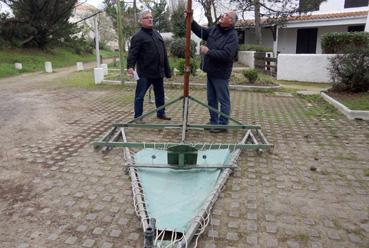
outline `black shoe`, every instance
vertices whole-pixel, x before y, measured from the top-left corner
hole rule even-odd
[[[212,127],[206,127],[203,129],[209,131],[213,129]],[[215,125],[217,124],[213,124],[209,122],[207,122],[206,125]]]
[[[214,129],[210,129],[210,133],[227,133],[228,131],[228,129],[224,128],[212,128]]]
[[[162,116],[157,116],[158,119],[165,120],[171,120],[171,118],[166,116],[166,115]]]

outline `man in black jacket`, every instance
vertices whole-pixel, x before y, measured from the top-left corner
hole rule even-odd
[[[133,76],[137,81],[134,104],[134,117],[139,123],[143,123],[142,118],[138,118],[143,114],[143,105],[144,97],[151,84],[153,86],[155,97],[155,103],[157,108],[165,104],[165,99],[163,81],[164,76],[170,79],[171,73],[166,50],[163,39],[158,31],[153,30],[153,19],[150,11],[145,11],[141,13],[140,19],[141,29],[132,37],[127,59],[127,70],[129,75]],[[167,117],[165,113],[165,109],[157,110],[157,118],[165,120],[170,120],[171,118]],[[137,66],[137,72],[134,70],[135,66]]]
[[[229,11],[222,15],[216,26],[210,27],[211,28],[202,27],[192,20],[191,29],[196,35],[207,42],[207,46],[200,46],[200,53],[204,55],[202,66],[203,71],[207,72],[207,93],[208,105],[216,109],[217,109],[220,102],[220,111],[224,114],[228,116],[230,115],[230,100],[228,82],[232,72],[233,60],[239,47],[238,42],[238,35],[234,28],[234,26],[237,21],[237,14],[233,11]],[[228,118],[219,115],[214,111],[209,110],[210,114],[210,119],[209,124],[222,125],[228,125]],[[228,129],[211,129],[211,132],[226,132]]]

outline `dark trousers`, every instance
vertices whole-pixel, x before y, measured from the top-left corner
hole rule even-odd
[[[219,110],[219,103],[220,105],[220,112],[228,116],[230,115],[230,97],[228,85],[228,80],[224,79],[219,79],[207,77],[207,93],[208,105],[218,110]],[[210,124],[228,125],[228,118],[221,116],[217,113],[209,109],[210,117]]]
[[[163,82],[163,78],[141,78],[137,81],[136,92],[135,90],[134,111],[134,118],[140,117],[141,116],[143,112],[143,108],[144,98],[147,91],[151,84],[153,85],[153,88],[155,96],[155,100],[156,108],[157,108],[165,104],[165,99]],[[157,116],[165,116],[165,109],[160,109],[162,110],[157,111]]]

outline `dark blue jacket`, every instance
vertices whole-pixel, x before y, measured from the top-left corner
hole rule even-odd
[[[129,50],[127,60],[127,68],[135,68],[135,65],[137,65],[137,72],[139,77],[146,78],[161,78],[165,77],[170,78],[171,76],[171,71],[169,65],[167,54],[163,39],[158,31],[150,29],[141,28],[138,32],[134,34],[131,40],[131,44]]]
[[[238,36],[236,31],[233,27],[229,28],[223,28],[218,25],[209,28],[203,27],[199,25],[194,21],[192,21],[191,29],[196,35],[207,42],[207,46],[209,49],[208,53],[204,57],[204,59],[202,67],[209,77],[223,79],[229,79],[232,71],[233,61],[234,57],[235,57],[239,47],[238,42]]]

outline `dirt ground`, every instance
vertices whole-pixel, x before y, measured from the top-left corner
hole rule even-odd
[[[50,75],[36,73],[0,80],[0,247],[104,247],[142,247],[143,236],[139,221],[134,212],[129,178],[123,173],[121,151],[117,149],[105,154],[93,150],[91,143],[108,130],[112,123],[131,120],[134,88],[129,87],[87,89],[64,87],[59,80],[73,72],[74,68],[60,70]],[[319,110],[320,106],[313,106],[300,97],[263,93],[232,91],[232,116],[244,123],[261,125],[266,136],[275,147],[273,152],[258,155],[253,152],[244,152],[239,162],[239,169],[233,174],[215,205],[210,224],[200,238],[198,247],[315,247],[369,247],[369,123],[364,121],[350,121],[340,114],[327,116],[318,115],[312,108]],[[144,131],[132,130],[127,138],[140,141],[171,141],[180,139],[180,133],[173,130],[154,130]],[[194,142],[234,142],[242,136],[242,132],[234,131],[224,134],[211,134],[206,131],[194,131],[188,138]],[[207,123],[208,112],[197,104],[191,104],[189,120],[196,123]],[[181,106],[169,106],[167,111],[175,123],[181,121]],[[169,89],[165,92],[170,100],[182,94],[182,90]],[[194,90],[191,95],[199,99],[205,99],[205,90]],[[164,123],[149,117],[147,121]],[[146,102],[145,109],[154,108]]]

